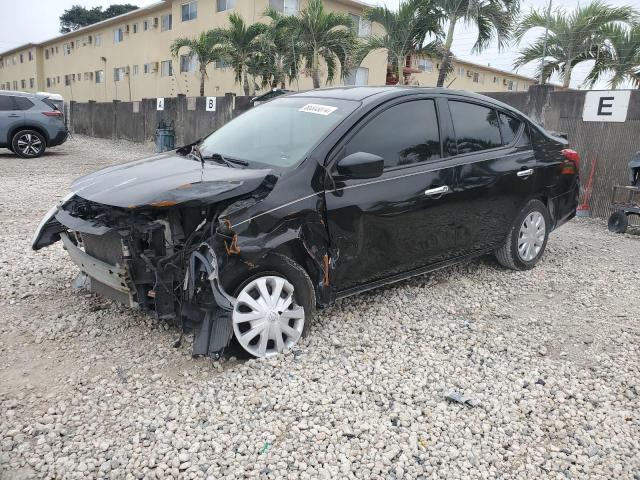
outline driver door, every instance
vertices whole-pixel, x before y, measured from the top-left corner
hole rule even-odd
[[[456,221],[456,168],[452,162],[444,158],[435,100],[430,97],[383,105],[358,124],[339,150],[331,170],[335,187],[326,191],[327,220],[331,240],[333,269],[331,282],[338,293],[369,283],[401,275],[428,265],[445,261],[456,255],[458,240],[462,234]],[[358,152],[364,152],[382,157],[384,161],[384,171],[380,177],[371,179],[340,178],[335,165],[343,157]]]

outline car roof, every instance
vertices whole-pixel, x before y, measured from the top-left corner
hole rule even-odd
[[[1,90],[0,91],[0,95],[6,95],[22,97],[37,98],[46,98],[47,96],[39,93],[35,93],[19,91]]]
[[[427,94],[439,94],[478,100],[509,111],[514,112],[531,121],[526,115],[513,107],[491,97],[472,92],[441,87],[403,86],[343,86],[304,91],[287,95],[287,97],[301,97],[326,98],[366,102],[384,100],[410,95]]]

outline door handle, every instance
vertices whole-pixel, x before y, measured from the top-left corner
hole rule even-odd
[[[429,189],[424,192],[425,195],[430,196],[441,195],[449,192],[450,188],[446,185],[440,187]]]
[[[523,178],[524,178],[528,177],[534,173],[534,170],[532,169],[527,169],[525,170],[521,170],[517,172],[517,176]]]

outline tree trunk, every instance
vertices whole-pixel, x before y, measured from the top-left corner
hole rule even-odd
[[[200,96],[203,97],[205,93],[205,87],[206,69],[206,65],[201,64],[200,69]]]
[[[312,72],[311,72],[313,84],[313,88],[315,89],[319,89],[320,87],[320,75],[319,71],[320,69],[318,55],[314,52],[313,56],[312,65]]]
[[[452,54],[451,53],[451,47],[453,40],[454,31],[456,22],[456,18],[451,19],[443,49],[444,50],[439,70],[437,83],[437,87],[442,87],[446,78],[448,69]]]
[[[243,79],[243,86],[244,94],[245,96],[249,96],[249,86],[248,77],[247,73],[243,67],[242,75]]]
[[[398,55],[397,56],[397,61],[396,59],[397,65],[397,81],[396,85],[403,85],[404,83],[403,66],[404,68],[404,59],[402,54]]]
[[[571,76],[572,72],[571,70],[571,66],[569,62],[566,62],[563,69],[564,70],[563,87],[566,89],[568,89],[570,85]]]

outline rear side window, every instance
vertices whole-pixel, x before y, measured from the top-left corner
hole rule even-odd
[[[458,154],[480,151],[500,147],[502,143],[497,112],[492,108],[470,103],[450,100],[449,105],[457,140]]]
[[[508,144],[512,143],[515,137],[519,131],[523,122],[509,115],[503,113],[499,113],[500,125],[501,130],[502,134],[503,144],[507,145]]]
[[[28,99],[24,97],[14,97],[17,107],[18,110],[29,110],[35,104]]]
[[[11,111],[16,109],[11,96],[0,96],[0,111]]]
[[[363,127],[349,142],[346,148],[346,156],[361,151],[377,155],[383,158],[385,168],[414,164],[440,158],[441,154],[438,124],[434,100],[416,100],[399,104],[391,107],[381,113]]]

